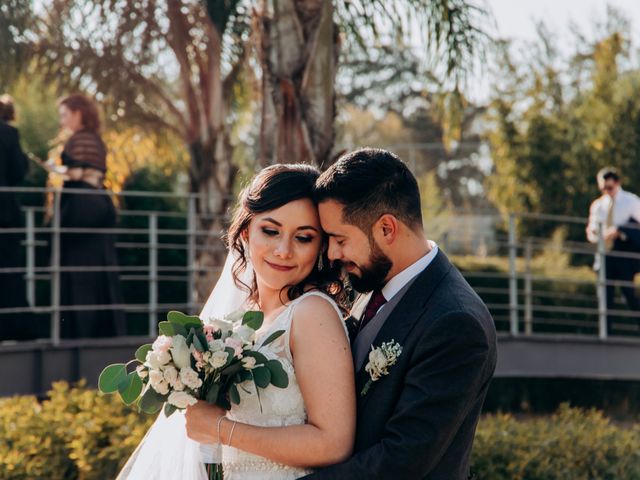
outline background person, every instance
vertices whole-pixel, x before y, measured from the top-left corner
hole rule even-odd
[[[612,167],[605,167],[598,172],[597,177],[598,188],[603,194],[591,204],[586,234],[588,239],[591,243],[598,243],[598,224],[602,223],[606,251],[619,253],[630,252],[635,254],[640,253],[640,229],[640,198],[636,195],[622,189],[619,173]],[[607,285],[606,290],[607,310],[615,309],[614,302],[616,285],[616,281],[626,282],[620,286],[629,308],[634,311],[640,311],[640,300],[636,294],[635,289],[631,284],[634,280],[635,275],[640,269],[640,260],[619,256],[605,255],[605,261]],[[611,333],[612,327],[611,315],[608,315],[608,332]],[[600,268],[597,261],[593,269]]]
[[[103,189],[103,181],[106,170],[106,148],[99,134],[100,122],[97,108],[93,101],[82,95],[71,95],[59,101],[60,127],[72,132],[61,155],[63,165],[67,166],[67,177],[61,199],[61,228],[86,228],[107,229],[116,227],[116,211],[109,195],[92,193]],[[113,305],[122,303],[121,287],[117,272],[78,268],[61,273],[61,306],[94,305]],[[88,233],[65,233],[61,235],[61,247],[60,258],[62,267],[113,267],[118,265],[114,237],[111,233],[92,232]],[[61,333],[63,337],[79,338],[124,335],[126,331],[124,313],[118,309],[97,309],[81,311],[63,311],[61,317]],[[68,189],[85,190],[88,194],[64,192]]]

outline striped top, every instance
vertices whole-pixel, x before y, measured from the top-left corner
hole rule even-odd
[[[62,154],[63,164],[71,168],[78,167],[87,167],[94,168],[106,173],[106,147],[98,134],[87,130],[80,130],[71,136],[65,145]]]

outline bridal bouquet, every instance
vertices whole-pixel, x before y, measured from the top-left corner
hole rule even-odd
[[[269,360],[258,350],[284,334],[283,330],[276,331],[256,347],[256,332],[263,323],[263,313],[258,311],[239,312],[221,319],[212,319],[204,323],[198,316],[189,316],[176,310],[167,314],[167,320],[159,324],[160,334],[152,344],[141,345],[135,353],[135,358],[126,364],[120,363],[107,366],[100,375],[98,384],[101,391],[105,393],[118,392],[125,404],[137,403],[140,410],[150,414],[158,412],[164,403],[164,412],[168,416],[202,399],[230,410],[231,403],[240,404],[238,384],[247,381],[253,381],[257,388],[265,388],[270,384],[280,388],[287,388],[288,376],[278,360]],[[138,363],[137,367],[128,373],[128,367],[134,363]]]

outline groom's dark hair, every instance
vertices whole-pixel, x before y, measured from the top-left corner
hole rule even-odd
[[[343,221],[358,227],[365,233],[370,234],[372,225],[384,214],[391,214],[414,230],[422,230],[421,201],[417,181],[404,162],[393,153],[382,149],[370,148],[363,148],[342,156],[317,179],[315,187],[315,198],[318,203],[332,199],[343,205]]]

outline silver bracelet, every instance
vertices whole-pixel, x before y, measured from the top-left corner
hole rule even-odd
[[[222,421],[225,417],[226,416],[222,415],[218,418],[217,423],[217,427],[216,425],[218,443],[221,444],[222,444],[220,434],[220,426]]]
[[[237,421],[233,421],[233,426],[232,426],[228,441],[228,446],[231,446],[231,442],[234,431],[237,424]]]

